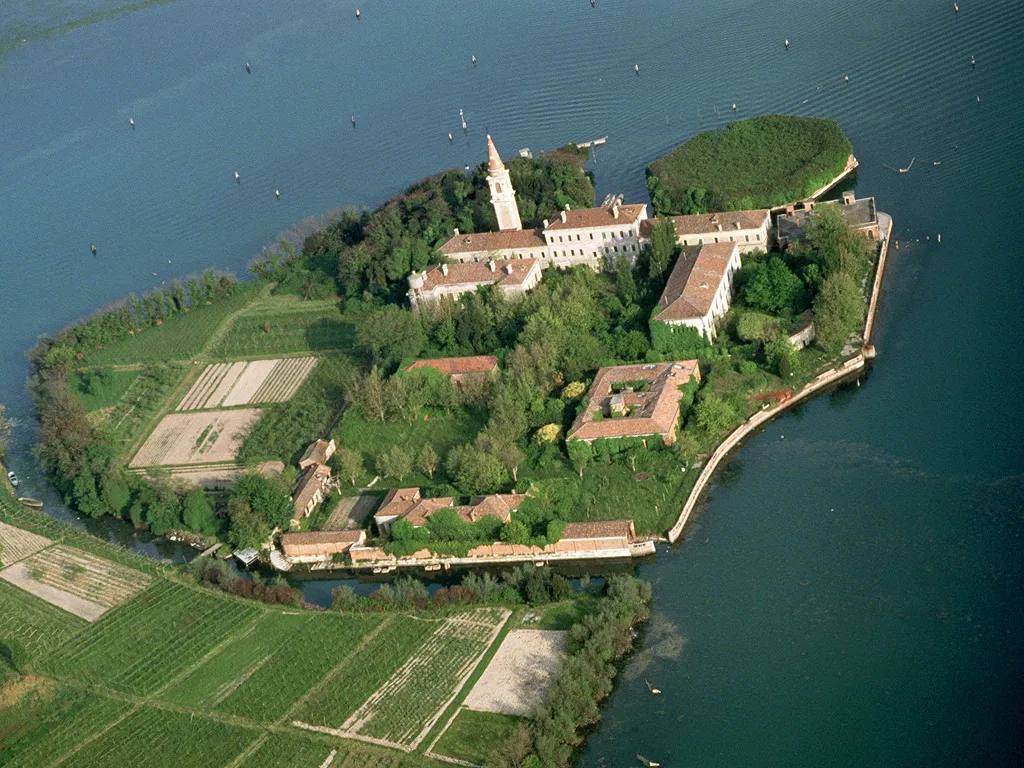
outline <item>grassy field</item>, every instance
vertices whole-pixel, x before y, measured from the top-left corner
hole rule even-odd
[[[79,743],[100,732],[131,710],[133,704],[95,693],[69,688],[51,692],[34,706],[24,701],[14,707],[3,710],[0,728],[0,764],[8,768],[36,768],[50,764],[76,747]]]
[[[90,412],[117,405],[141,375],[141,369],[131,369],[125,370],[105,367],[73,372],[68,375],[68,384],[70,391],[80,399],[86,410]]]
[[[106,615],[76,643],[64,645],[40,661],[40,667],[54,675],[102,685],[137,695],[150,694],[206,655],[219,644],[247,627],[262,610],[255,605],[221,597],[211,592],[188,588],[161,581],[128,603]]]
[[[657,213],[696,213],[715,210],[735,210],[772,207],[805,198],[843,171],[853,148],[836,121],[816,118],[770,115],[734,122],[722,129],[701,133],[647,166],[648,186]]]
[[[116,766],[122,768],[177,768],[184,766],[191,768],[220,768],[228,764],[258,737],[258,731],[226,724],[203,716],[190,713],[168,711],[143,705],[93,740],[85,744],[60,765],[64,768],[94,768],[98,766]]]
[[[353,344],[355,327],[353,323],[345,320],[336,301],[302,301],[295,295],[273,296],[256,302],[237,315],[221,336],[211,352],[212,356],[222,358],[255,357],[268,357],[299,352],[349,349]]]
[[[207,306],[201,306],[186,313],[179,313],[165,320],[162,325],[143,329],[134,336],[108,345],[87,355],[86,364],[93,366],[120,364],[152,363],[189,360],[203,352],[225,321],[232,315],[266,292],[268,287],[264,282],[240,283],[232,296],[218,300]]]
[[[391,620],[385,630],[378,634],[373,643],[364,647],[350,659],[346,668],[359,671],[358,675],[343,675],[334,683],[326,686],[302,703],[292,718],[306,723],[337,728],[353,713],[415,653],[437,628],[437,622],[419,620],[406,616],[397,616]]]
[[[434,747],[433,753],[482,765],[496,748],[507,741],[521,718],[513,716],[462,709]]]
[[[318,768],[334,751],[334,757],[330,764],[331,768],[420,768],[424,766],[435,768],[440,764],[415,755],[405,755],[389,750],[347,741],[335,740],[329,742],[312,735],[307,736],[273,733],[244,759],[239,768]]]
[[[21,657],[32,657],[67,644],[74,635],[86,626],[85,620],[52,606],[5,582],[0,581],[0,645],[15,657],[16,664]]]

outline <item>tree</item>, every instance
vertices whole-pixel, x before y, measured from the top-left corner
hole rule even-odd
[[[709,439],[717,438],[724,430],[732,426],[738,417],[735,409],[715,392],[709,388],[705,388],[698,396],[696,405],[694,409],[694,418],[696,425],[704,434]]]
[[[773,256],[765,262],[760,262],[753,267],[744,289],[744,300],[749,305],[767,312],[776,313],[783,311],[795,311],[803,290],[803,283],[778,256]]]
[[[364,464],[361,452],[343,447],[337,450],[334,458],[338,470],[341,475],[350,479],[351,484],[354,486],[358,478],[364,471]]]
[[[353,379],[347,394],[348,398],[359,410],[365,419],[383,422],[386,416],[387,390],[386,382],[377,366],[373,366],[366,375]]]
[[[162,535],[182,525],[181,514],[181,500],[173,490],[163,485],[154,485],[147,497],[145,512],[145,519],[153,533],[157,535]]]
[[[422,325],[418,317],[410,311],[394,305],[389,305],[370,313],[360,325],[356,333],[355,347],[368,356],[373,363],[385,367],[394,366],[404,358],[417,356],[424,347],[426,340]]]
[[[212,506],[204,492],[197,488],[189,492],[184,498],[182,518],[186,528],[205,535],[216,535],[220,527]]]
[[[616,291],[619,298],[624,304],[631,304],[636,300],[638,293],[636,283],[633,274],[633,270],[628,258],[625,253],[620,253],[616,258]]]
[[[341,612],[351,610],[355,605],[357,599],[354,589],[350,586],[346,585],[342,585],[332,590],[332,609]]]
[[[294,510],[290,495],[277,483],[258,473],[249,473],[238,479],[233,487],[231,497],[245,500],[251,510],[260,516],[271,528],[285,529],[289,527]]]
[[[561,434],[562,429],[560,425],[556,423],[551,423],[541,426],[535,433],[534,438],[537,443],[543,445],[557,442]]]
[[[239,549],[251,548],[260,549],[270,536],[272,530],[261,515],[253,510],[244,498],[232,496],[228,503],[228,512],[230,524],[227,536],[229,543]]]
[[[418,468],[432,480],[433,476],[439,465],[440,460],[438,455],[431,444],[427,443],[423,445],[418,457]]]
[[[454,479],[459,488],[468,493],[487,493],[497,491],[507,481],[507,471],[499,459],[493,455],[481,452],[475,445],[464,445],[450,451],[447,458],[448,475]]]
[[[131,492],[122,474],[114,468],[102,475],[100,482],[100,497],[109,512],[120,518],[129,503],[131,498]]]
[[[377,470],[382,473],[401,480],[413,470],[413,459],[412,452],[404,446],[396,444],[377,457]]]
[[[842,271],[825,278],[813,305],[817,344],[830,355],[838,354],[851,336],[858,328],[864,313],[864,302],[853,278]]]
[[[662,217],[657,219],[651,231],[651,242],[648,255],[648,276],[652,283],[659,282],[664,275],[676,251],[677,245],[677,235],[674,224],[670,218]]]

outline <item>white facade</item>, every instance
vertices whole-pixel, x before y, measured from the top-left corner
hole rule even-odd
[[[500,157],[489,134],[487,138],[488,148],[488,173],[487,180],[490,191],[492,204],[497,218],[499,230],[522,230],[522,224],[509,174]]]
[[[640,231],[641,222],[647,218],[646,204],[640,204],[575,210],[567,209],[560,212],[557,219],[545,222],[541,232],[548,249],[546,260],[557,267],[570,267],[579,264],[585,264],[595,269],[613,266],[619,254],[624,254],[634,264],[641,248]]]
[[[540,282],[541,274],[540,260],[532,259],[512,259],[508,260],[492,260],[485,264],[475,262],[435,265],[420,273],[415,272],[410,275],[407,296],[413,309],[424,301],[434,301],[447,297],[455,300],[464,293],[475,292],[483,285],[496,284],[499,290],[508,295],[519,295],[533,289]]]
[[[738,243],[721,243],[702,246],[694,259],[690,260],[686,252],[680,255],[659,302],[660,310],[653,319],[670,325],[694,327],[709,341],[713,341],[717,334],[717,323],[729,310],[733,296],[734,276],[741,265]]]
[[[669,217],[675,227],[678,243],[683,246],[699,246],[710,244],[736,242],[741,254],[757,251],[768,251],[770,244],[771,222],[770,211],[766,209],[677,216]],[[646,242],[649,238],[650,226],[645,226],[640,238]],[[651,220],[650,225],[658,220]]]

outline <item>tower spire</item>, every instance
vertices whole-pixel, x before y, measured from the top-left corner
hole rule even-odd
[[[487,134],[488,154],[488,167],[489,171],[501,171],[505,169],[504,165],[489,133]]]
[[[499,230],[522,230],[522,224],[508,170],[503,163],[489,133],[487,137],[488,151],[488,171],[487,180],[491,195],[491,201],[494,208],[498,224]]]

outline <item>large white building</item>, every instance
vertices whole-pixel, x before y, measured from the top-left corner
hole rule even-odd
[[[739,244],[732,242],[707,244],[700,246],[684,246],[674,266],[658,304],[658,310],[651,319],[672,325],[693,327],[711,342],[717,336],[716,323],[730,308],[733,292],[733,276],[740,267]]]
[[[678,244],[685,246],[699,246],[707,244],[736,242],[741,254],[769,250],[769,238],[771,230],[771,217],[768,209],[749,210],[667,217],[674,225]],[[644,242],[650,239],[650,231],[659,219],[649,219],[641,226],[641,238]]]
[[[504,293],[512,295],[522,294],[532,289],[539,283],[541,275],[540,261],[533,259],[514,259],[492,260],[485,263],[460,263],[436,265],[429,267],[421,273],[413,272],[409,278],[409,289],[407,296],[413,308],[426,301],[434,301],[446,296],[455,299],[466,292],[474,292],[484,285],[494,284]]]

